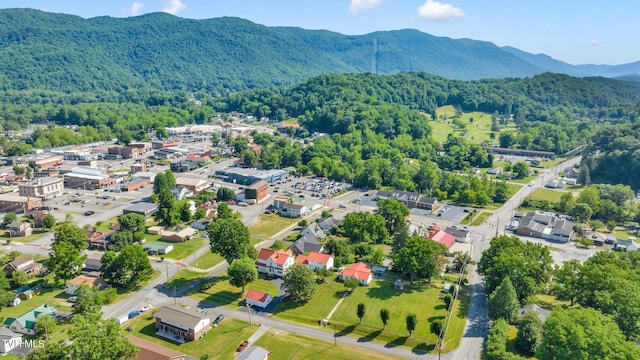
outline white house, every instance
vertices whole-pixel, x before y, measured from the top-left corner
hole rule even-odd
[[[350,278],[354,278],[358,280],[361,285],[369,285],[372,280],[372,275],[370,266],[364,263],[360,262],[348,266],[340,271],[339,278],[343,281]]]
[[[21,344],[22,340],[22,335],[14,332],[9,329],[5,327],[0,327],[0,354],[5,354],[17,347]]]
[[[291,250],[284,251],[280,250],[276,251],[269,249],[261,249],[258,255],[256,265],[258,272],[270,275],[279,276],[283,276],[287,269],[295,263],[295,259]]]
[[[281,215],[286,217],[295,218],[305,216],[309,211],[308,207],[303,204],[299,203],[287,203],[282,206]]]
[[[302,237],[307,236],[312,236],[318,239],[323,239],[326,235],[322,228],[320,227],[318,223],[312,223],[312,224],[306,227],[300,232],[300,236]]]
[[[273,299],[271,295],[267,293],[264,293],[254,290],[249,289],[247,293],[245,300],[247,305],[263,308],[267,307]]]
[[[65,292],[70,295],[75,295],[76,292],[81,285],[87,285],[90,287],[97,287],[100,291],[108,286],[108,285],[103,279],[84,275],[80,275],[75,278],[67,282],[66,289],[65,287]]]
[[[311,270],[328,269],[326,270],[333,268],[334,264],[334,258],[332,255],[315,252],[310,252],[309,255],[298,255],[295,260],[296,263],[301,263],[308,266]]]

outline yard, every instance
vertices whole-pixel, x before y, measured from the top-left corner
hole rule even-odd
[[[15,242],[26,243],[34,241],[42,237],[48,233],[48,231],[41,229],[34,229],[32,234],[28,236],[22,237],[15,237],[17,236],[12,237],[4,230],[0,230],[0,242],[4,243],[11,242]]]
[[[207,251],[207,252],[198,258],[197,258],[195,262],[191,264],[191,265],[196,267],[200,269],[208,269],[225,260],[219,254],[211,252],[212,251]]]
[[[395,290],[393,277],[385,280],[373,281],[369,287],[359,287],[351,295],[347,296],[331,319],[331,323],[336,325],[340,334],[356,336],[364,341],[375,341],[382,342],[390,346],[403,346],[426,352],[433,351],[438,336],[430,333],[430,323],[437,319],[444,319],[446,314],[445,306],[442,297],[443,281],[433,280],[431,285],[423,281],[417,281],[413,286],[406,282],[404,290]],[[455,306],[445,341],[451,340],[442,351],[450,351],[458,346],[464,328],[468,298],[463,288],[462,294],[463,304],[461,308],[459,301]],[[408,336],[405,319],[411,313],[416,313],[418,320],[416,328],[412,335]],[[382,330],[383,325],[380,319],[380,311],[383,307],[389,310],[390,316],[386,329]],[[358,303],[364,303],[366,307],[366,313],[360,325],[356,312]]]
[[[481,211],[478,215],[473,218],[471,225],[476,226],[480,225],[487,219],[492,215],[492,213]]]
[[[248,323],[233,319],[226,319],[219,324],[216,328],[212,328],[209,332],[200,339],[182,344],[177,344],[165,339],[161,338],[155,336],[156,328],[153,313],[149,312],[127,322],[122,328],[133,327],[132,335],[136,336],[155,343],[175,350],[196,358],[200,358],[206,355],[211,359],[233,359],[235,354],[235,349],[242,341],[246,340],[257,330],[257,326],[250,327]]]
[[[353,360],[373,360],[398,359],[388,355],[340,344],[340,339],[336,348],[333,343],[323,341],[282,331],[272,329],[258,340],[254,345],[263,347],[272,352],[268,359],[277,360],[301,360],[312,359]]]
[[[241,288],[235,287],[229,283],[228,277],[225,273],[217,277],[211,279],[212,286],[208,289],[204,289],[200,291],[192,292],[190,296],[201,301],[207,302],[218,305],[222,305],[235,308],[239,308],[243,307],[244,295],[241,291]],[[269,281],[262,279],[258,279],[258,280],[249,284],[245,288],[245,293],[250,289],[271,294],[272,296],[276,296],[278,294],[279,290],[277,286]]]
[[[175,289],[177,290],[182,288],[192,281],[201,278],[206,274],[191,271],[183,269],[181,270],[168,281],[164,286],[168,289]]]
[[[300,220],[298,219],[287,218],[274,214],[270,215],[260,215],[260,220],[256,223],[249,227],[250,234],[257,237],[266,238],[273,236],[282,230],[291,225],[296,223]]]
[[[546,188],[537,188],[528,198],[535,200],[544,200],[552,203],[556,203],[560,202],[561,196],[566,193],[564,192],[550,189]]]
[[[203,246],[209,242],[208,238],[202,238],[197,235],[190,239],[181,243],[173,243],[173,250],[164,257],[177,260],[184,259],[191,255],[195,251]],[[164,243],[170,243],[168,242],[161,242]],[[149,235],[146,236],[149,237]]]
[[[338,276],[327,278],[327,283],[318,285],[312,299],[307,303],[303,305],[297,305],[290,302],[281,302],[274,312],[274,316],[279,319],[286,320],[307,325],[316,325],[329,314],[332,309],[344,293],[346,289],[343,283],[336,280]]]

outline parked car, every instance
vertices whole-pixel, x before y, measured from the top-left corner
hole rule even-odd
[[[83,214],[86,216],[90,216],[95,214],[95,212],[91,210],[87,211]]]
[[[237,352],[241,352],[246,349],[249,345],[249,343],[248,341],[243,341],[237,348],[236,350]]]
[[[151,309],[152,309],[152,305],[151,304],[147,304],[143,306],[140,311],[143,312],[147,311]]]
[[[76,296],[72,296],[68,298],[68,301],[72,303],[75,303],[77,301],[78,297]]]
[[[218,324],[224,319],[224,315],[221,314],[219,315],[215,318],[213,322],[214,324]]]
[[[135,311],[132,311],[128,314],[128,318],[131,319],[139,315],[140,315],[140,311],[136,310],[133,310]]]

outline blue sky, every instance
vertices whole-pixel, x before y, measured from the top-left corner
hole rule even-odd
[[[1,0],[0,8],[27,7],[46,11],[73,14],[87,18],[106,15],[117,17],[133,16],[151,12],[165,11],[181,17],[199,19],[226,16],[236,16],[269,26],[296,26],[308,29],[325,29],[347,34],[362,34],[380,30],[391,30],[413,28],[433,35],[454,38],[467,38],[491,42],[499,46],[512,46],[531,53],[543,53],[572,64],[618,64],[640,61],[640,48],[637,44],[637,26],[638,4],[628,0],[547,0],[529,1],[507,0]]]

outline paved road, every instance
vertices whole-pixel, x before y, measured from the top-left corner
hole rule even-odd
[[[471,226],[472,236],[471,240],[472,248],[472,260],[479,261],[483,251],[489,247],[490,239],[499,234],[504,234],[504,227],[509,221],[513,214],[513,210],[519,206],[524,198],[554,178],[566,168],[580,162],[581,157],[577,157],[558,164],[555,168],[543,171],[531,186],[524,186],[515,194],[483,224],[479,226]],[[471,299],[467,321],[462,340],[459,347],[451,353],[451,359],[480,359],[484,345],[484,341],[490,326],[490,322],[487,313],[487,299],[484,293],[484,285],[481,277],[476,270],[476,266],[472,265],[468,267],[469,273],[468,277],[471,293]]]

